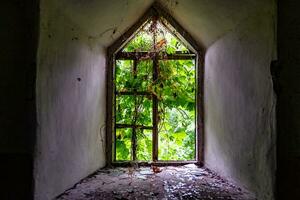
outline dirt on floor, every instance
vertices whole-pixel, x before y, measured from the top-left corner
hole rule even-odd
[[[234,200],[256,200],[249,192],[238,187],[209,170],[205,168],[198,168],[196,165],[190,164],[185,166],[175,167],[158,167],[124,168],[102,169],[78,183],[72,189],[68,190],[57,198],[59,200],[127,200],[165,200],[169,199],[174,200],[189,199],[211,200],[213,199]]]

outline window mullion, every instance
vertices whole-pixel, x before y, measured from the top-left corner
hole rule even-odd
[[[134,95],[135,99],[134,108],[135,106],[134,114],[132,132],[132,139],[131,137],[132,143],[132,157],[133,161],[136,161],[136,157],[137,141],[136,132],[137,134],[136,126],[138,111],[138,109],[137,111],[139,105],[137,103],[137,95]],[[135,81],[137,78],[137,61],[135,58],[133,61],[133,75]],[[133,92],[137,92],[136,88],[134,88]]]
[[[165,23],[168,20],[159,13],[154,8],[155,12],[149,14],[144,20],[144,25],[140,23],[131,28],[130,33],[120,37],[116,43],[109,47],[108,52],[109,59],[108,61],[109,73],[107,73],[108,82],[107,91],[107,107],[113,109],[107,111],[107,146],[113,145],[107,152],[108,165],[115,162],[145,161],[150,161],[152,156],[152,162],[157,163],[164,162],[173,163],[172,159],[181,163],[181,159],[188,159],[192,158],[193,149],[196,153],[195,157],[198,162],[203,160],[203,87],[203,56],[201,52],[202,48],[194,44],[194,40],[171,18],[171,24]],[[194,115],[189,91],[194,93],[195,88],[191,88],[191,84],[185,84],[183,76],[172,69],[182,65],[186,79],[193,81],[192,76],[194,72],[188,69],[193,66],[189,60],[196,60],[195,83],[196,90],[195,95],[195,111]],[[193,122],[190,120],[195,120],[195,133],[196,139],[189,133],[189,140],[195,142],[194,146],[191,144],[188,149],[177,150],[177,148],[186,148],[181,144],[177,143],[178,138],[187,137],[187,126]],[[179,108],[182,101],[184,105],[184,110],[191,113],[187,119],[176,112],[170,109]],[[175,125],[170,113],[174,114],[175,117],[179,115],[178,120],[183,120],[187,125]],[[169,139],[171,134],[176,134],[174,144],[164,140],[165,138]],[[189,99],[185,101],[189,104],[184,104],[183,94]],[[183,156],[183,152],[188,152],[188,156]],[[174,36],[177,42],[175,46],[173,40]],[[177,93],[177,81],[180,85]],[[181,88],[188,89],[178,95],[182,91]],[[178,152],[178,156],[174,156],[174,152]],[[168,67],[171,67],[172,72],[168,71]],[[152,154],[149,148],[152,144]],[[178,96],[179,102],[175,102]],[[176,87],[172,84],[176,82]],[[142,130],[146,132],[144,136]],[[152,133],[152,143],[151,140],[151,131]],[[180,30],[177,34],[177,28]],[[110,133],[114,131],[113,135]]]
[[[152,95],[153,103],[152,102],[153,108],[152,107],[153,116],[153,127],[152,148],[152,158],[155,163],[158,159],[158,118],[159,120],[158,113],[158,99],[156,95],[154,94]],[[153,82],[154,84],[157,80],[158,76],[158,60],[157,56],[155,56],[153,62]]]

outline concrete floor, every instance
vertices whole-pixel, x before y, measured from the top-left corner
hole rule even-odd
[[[192,164],[181,166],[182,167],[164,167],[156,168],[144,167],[133,169],[135,168],[120,168],[99,170],[94,174],[78,183],[74,187],[58,197],[57,200],[94,200],[103,199],[108,200],[112,199],[127,200],[135,199],[139,200],[146,199],[199,199],[207,200],[211,199],[240,200],[256,200],[250,193],[238,187],[205,168],[199,168]]]

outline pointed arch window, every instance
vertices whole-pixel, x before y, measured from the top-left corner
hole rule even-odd
[[[201,67],[203,63],[202,50],[190,36],[174,19],[163,10],[154,4],[146,14],[129,30],[108,49],[107,120],[107,159],[108,163],[129,162],[202,162],[203,141],[202,82],[203,73]]]

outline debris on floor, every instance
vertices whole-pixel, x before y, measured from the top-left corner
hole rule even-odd
[[[171,166],[165,167],[158,167],[154,166],[150,167],[130,168],[123,168],[103,169],[99,170],[93,175],[83,180],[72,188],[57,198],[59,200],[142,200],[170,200],[188,200],[192,199],[205,200],[217,200],[221,199],[226,200],[255,200],[255,198],[248,192],[223,179],[219,176],[208,169],[204,168],[198,168],[196,165],[190,164],[185,166],[175,167]]]

